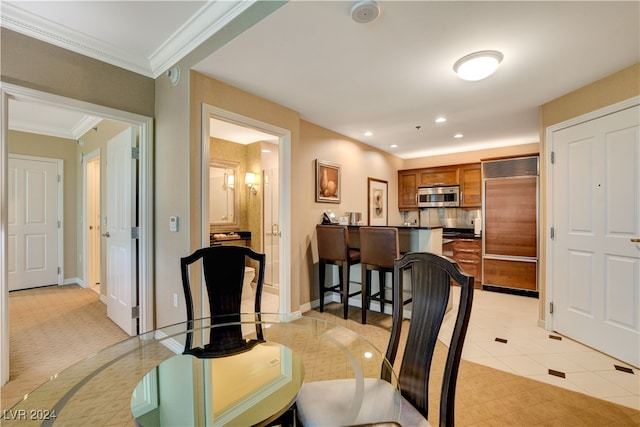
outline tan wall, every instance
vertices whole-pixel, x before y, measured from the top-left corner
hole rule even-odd
[[[0,33],[2,44],[0,66],[1,80],[5,82],[99,105],[152,117],[154,113],[154,84],[152,79],[37,40],[3,28]]]
[[[159,76],[155,81],[155,113],[154,178],[155,192],[154,215],[155,303],[156,326],[160,327],[186,320],[186,315],[180,271],[179,260],[201,245],[203,232],[200,219],[200,205],[201,179],[199,171],[201,167],[200,122],[202,101],[221,94],[216,90],[206,94],[198,92],[206,88],[194,83],[190,70],[196,64],[284,4],[280,1],[257,2],[176,64],[180,67],[182,76],[177,86],[173,86],[165,75]],[[168,218],[173,215],[178,216],[180,221],[178,233],[168,230]],[[178,307],[173,307],[173,294],[179,299]],[[240,104],[248,97],[242,97]],[[199,285],[196,278],[194,285]],[[268,108],[262,105],[261,109]]]
[[[545,300],[546,296],[546,241],[547,231],[550,226],[546,216],[547,206],[547,161],[549,154],[548,142],[546,140],[546,129],[550,126],[591,112],[636,96],[640,96],[640,64],[636,64],[549,102],[540,107],[540,136],[541,140],[540,161],[541,168],[540,225],[541,235],[539,253],[540,260],[539,267],[539,277],[540,297],[539,318],[544,321],[546,314]]]
[[[402,169],[407,169],[431,167],[444,166],[457,164],[476,163],[484,159],[511,156],[518,156],[522,155],[535,154],[539,153],[539,142],[498,148],[457,153],[435,156],[404,160]]]
[[[293,221],[298,222],[301,232],[299,244],[301,249],[300,276],[300,305],[318,299],[318,267],[313,258],[315,226],[321,222],[323,211],[329,209],[339,216],[351,211],[362,212],[363,220],[367,222],[367,194],[369,177],[388,182],[389,225],[401,225],[403,220],[397,208],[397,170],[402,169],[403,163],[401,159],[306,121],[300,121],[301,144],[298,156],[294,161],[300,169],[300,173],[294,177],[299,183],[299,192],[294,193]],[[341,166],[341,203],[316,203],[315,198],[315,159],[327,161]]]
[[[64,252],[63,281],[72,280],[79,277],[81,272],[78,266],[78,241],[77,236],[78,232],[77,199],[76,187],[79,174],[77,157],[75,140],[39,135],[24,132],[8,131],[8,153],[50,158],[63,160],[63,208],[64,212],[63,229]]]

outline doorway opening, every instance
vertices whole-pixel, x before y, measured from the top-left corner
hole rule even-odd
[[[265,285],[263,289],[263,307],[267,295],[277,296],[277,312],[287,315],[291,314],[291,291],[288,271],[290,252],[289,224],[290,184],[288,177],[290,173],[290,132],[278,127],[204,104],[203,109],[203,130],[202,135],[206,135],[202,142],[203,163],[202,189],[203,247],[210,244],[211,227],[209,213],[210,182],[208,174],[210,162],[214,160],[239,161],[235,159],[220,159],[222,151],[216,151],[216,144],[243,144],[247,146],[243,164],[239,174],[238,196],[240,200],[240,215],[245,208],[245,222],[240,221],[239,229],[250,228],[251,234],[251,246],[254,250],[267,254],[267,265],[265,269]],[[247,173],[256,181],[249,187],[246,181]],[[236,136],[232,136],[231,129],[236,132]]]
[[[101,288],[101,268],[100,221],[101,215],[100,190],[101,186],[100,173],[100,150],[95,150],[85,157],[83,162],[84,170],[83,178],[84,184],[85,220],[84,231],[85,275],[87,287],[102,295]]]
[[[10,100],[14,101],[38,104],[87,113],[94,116],[129,124],[139,130],[139,183],[136,202],[139,207],[139,235],[138,244],[139,248],[134,268],[137,268],[137,279],[140,285],[138,297],[139,305],[139,333],[146,332],[154,328],[153,286],[153,263],[151,257],[153,248],[152,211],[153,177],[152,169],[153,149],[152,118],[55,95],[6,83],[0,89],[0,120],[3,129],[8,129]],[[0,211],[0,362],[0,385],[5,384],[9,378],[10,341],[9,336],[9,293],[7,269],[8,257],[6,236],[8,235],[8,178],[7,174],[8,154],[8,131],[3,131],[0,136],[0,164],[4,165],[0,177],[0,198],[2,207]]]

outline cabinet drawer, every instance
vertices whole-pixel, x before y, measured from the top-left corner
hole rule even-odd
[[[468,257],[481,257],[481,241],[478,239],[455,239],[453,245],[454,257],[457,255]]]
[[[520,289],[533,290],[537,290],[537,262],[531,262],[504,260],[484,259],[484,284]]]

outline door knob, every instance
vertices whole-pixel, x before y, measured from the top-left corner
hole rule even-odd
[[[110,233],[108,231],[105,233],[101,235],[108,238],[110,237]]]

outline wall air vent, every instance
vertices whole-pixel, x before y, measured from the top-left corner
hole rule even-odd
[[[500,178],[526,176],[538,176],[539,172],[538,163],[538,156],[532,156],[534,157],[512,158],[513,159],[495,160],[482,162],[483,172],[483,178]]]

